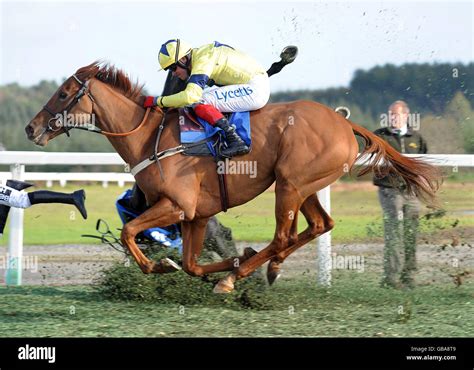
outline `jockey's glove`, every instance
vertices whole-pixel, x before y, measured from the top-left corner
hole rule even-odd
[[[150,108],[156,106],[163,108],[162,101],[162,97],[160,96],[156,97],[152,96],[147,96],[145,99],[143,104],[144,108]]]

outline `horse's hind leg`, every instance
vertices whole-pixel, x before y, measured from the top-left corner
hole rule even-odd
[[[275,211],[277,224],[275,234],[271,243],[264,249],[255,255],[246,260],[237,268],[232,273],[221,279],[214,289],[215,293],[227,293],[233,290],[235,281],[249,275],[268,260],[284,250],[289,244],[292,227],[297,213],[302,202],[299,192],[293,186],[287,182],[277,182],[276,187],[276,204]]]
[[[315,194],[308,197],[301,209],[308,223],[308,228],[304,231],[308,231],[308,235],[302,236],[302,240],[298,240],[298,242],[290,246],[276,256],[280,263],[281,263],[294,251],[315,238],[333,229],[335,222],[324,209],[320,203],[316,194]]]
[[[280,216],[281,222],[285,224],[280,227],[281,231],[276,233],[275,238],[280,242],[275,244],[275,239],[264,251],[271,247],[281,251],[271,256],[267,276],[270,283],[275,281],[280,270],[279,266],[292,252],[322,234],[332,229],[334,225],[333,221],[320,204],[316,193],[307,198],[300,208],[308,223],[308,228],[303,232],[297,235],[297,217],[299,208],[297,200],[294,206],[281,206],[277,212]],[[236,258],[232,258],[216,263],[205,265],[197,265],[197,257],[201,254],[205,232],[206,221],[198,220],[182,223],[183,241],[184,245],[183,268],[190,274],[196,276],[217,272],[231,271],[245,265],[246,261],[259,255],[249,248],[245,251],[243,256]],[[222,284],[216,287],[215,292],[224,292],[232,286],[222,288]],[[237,276],[230,274],[226,279],[233,284]],[[260,265],[256,262],[252,270],[243,277],[251,273],[268,259],[267,257]],[[291,195],[292,200],[298,199],[295,193]],[[285,237],[285,230],[288,229]]]
[[[308,227],[303,232],[299,234],[296,242],[291,244],[285,249],[272,258],[268,265],[267,272],[267,278],[270,284],[273,284],[280,274],[280,265],[289,255],[302,246],[319,236],[331,230],[334,226],[334,222],[321,205],[316,194],[313,194],[306,199],[301,207],[301,211],[305,217],[308,223]]]
[[[267,279],[270,285],[276,280],[280,277],[281,273],[280,264],[277,258],[276,262],[275,259],[278,257],[273,257],[270,261],[267,268]],[[304,238],[305,234],[304,233],[298,234],[297,230],[298,224],[298,213],[296,213],[290,230],[290,234],[287,248],[296,243],[300,238]]]
[[[179,266],[169,259],[164,259],[158,262],[151,261],[144,255],[135,242],[136,235],[142,231],[152,227],[165,226],[181,222],[182,214],[182,210],[166,198],[162,198],[153,206],[133,220],[124,225],[121,235],[121,241],[129,251],[141,269],[145,273],[160,273],[173,272],[179,270]]]

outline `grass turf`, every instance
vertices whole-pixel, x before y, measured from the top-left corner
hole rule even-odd
[[[469,281],[457,288],[450,284],[437,284],[418,287],[413,292],[378,288],[378,274],[367,272],[362,274],[352,271],[333,271],[333,287],[327,288],[317,287],[312,276],[298,277],[290,280],[282,279],[267,293],[269,309],[262,310],[230,308],[204,302],[192,304],[111,301],[105,299],[89,286],[43,287],[0,287],[0,337],[134,337],[138,336],[157,337],[190,337],[205,336],[216,337],[277,336],[344,337],[472,337],[474,333],[474,283]]]

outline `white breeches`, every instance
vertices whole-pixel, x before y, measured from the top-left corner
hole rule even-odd
[[[201,101],[202,103],[211,105],[218,109],[221,112],[240,112],[256,110],[261,108],[267,104],[270,96],[270,85],[268,75],[265,73],[254,76],[248,83],[223,86],[222,87],[216,86],[209,87],[204,89]]]
[[[6,186],[0,185],[0,204],[18,208],[27,208],[31,206],[31,204],[27,193],[23,191],[19,191],[10,187]]]

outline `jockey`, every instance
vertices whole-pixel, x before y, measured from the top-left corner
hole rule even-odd
[[[87,219],[87,213],[84,202],[85,200],[85,194],[84,190],[79,190],[69,194],[43,190],[26,193],[27,192],[21,191],[33,185],[21,181],[13,180],[8,180],[5,186],[0,184],[0,236],[2,235],[7,219],[10,207],[23,208],[28,208],[35,204],[46,203],[59,203],[75,205],[84,219]]]
[[[177,94],[156,97],[150,96],[146,97],[144,103],[145,108],[156,106],[163,107],[182,107],[192,105],[197,116],[222,129],[225,133],[228,147],[222,151],[222,155],[228,157],[245,154],[250,150],[221,112],[240,112],[260,109],[268,102],[270,94],[269,78],[265,70],[255,60],[241,52],[227,45],[215,42],[193,49],[187,42],[177,39],[172,39],[162,45],[158,55],[158,60],[161,66],[166,71],[170,69],[175,77],[187,82],[186,88]]]

